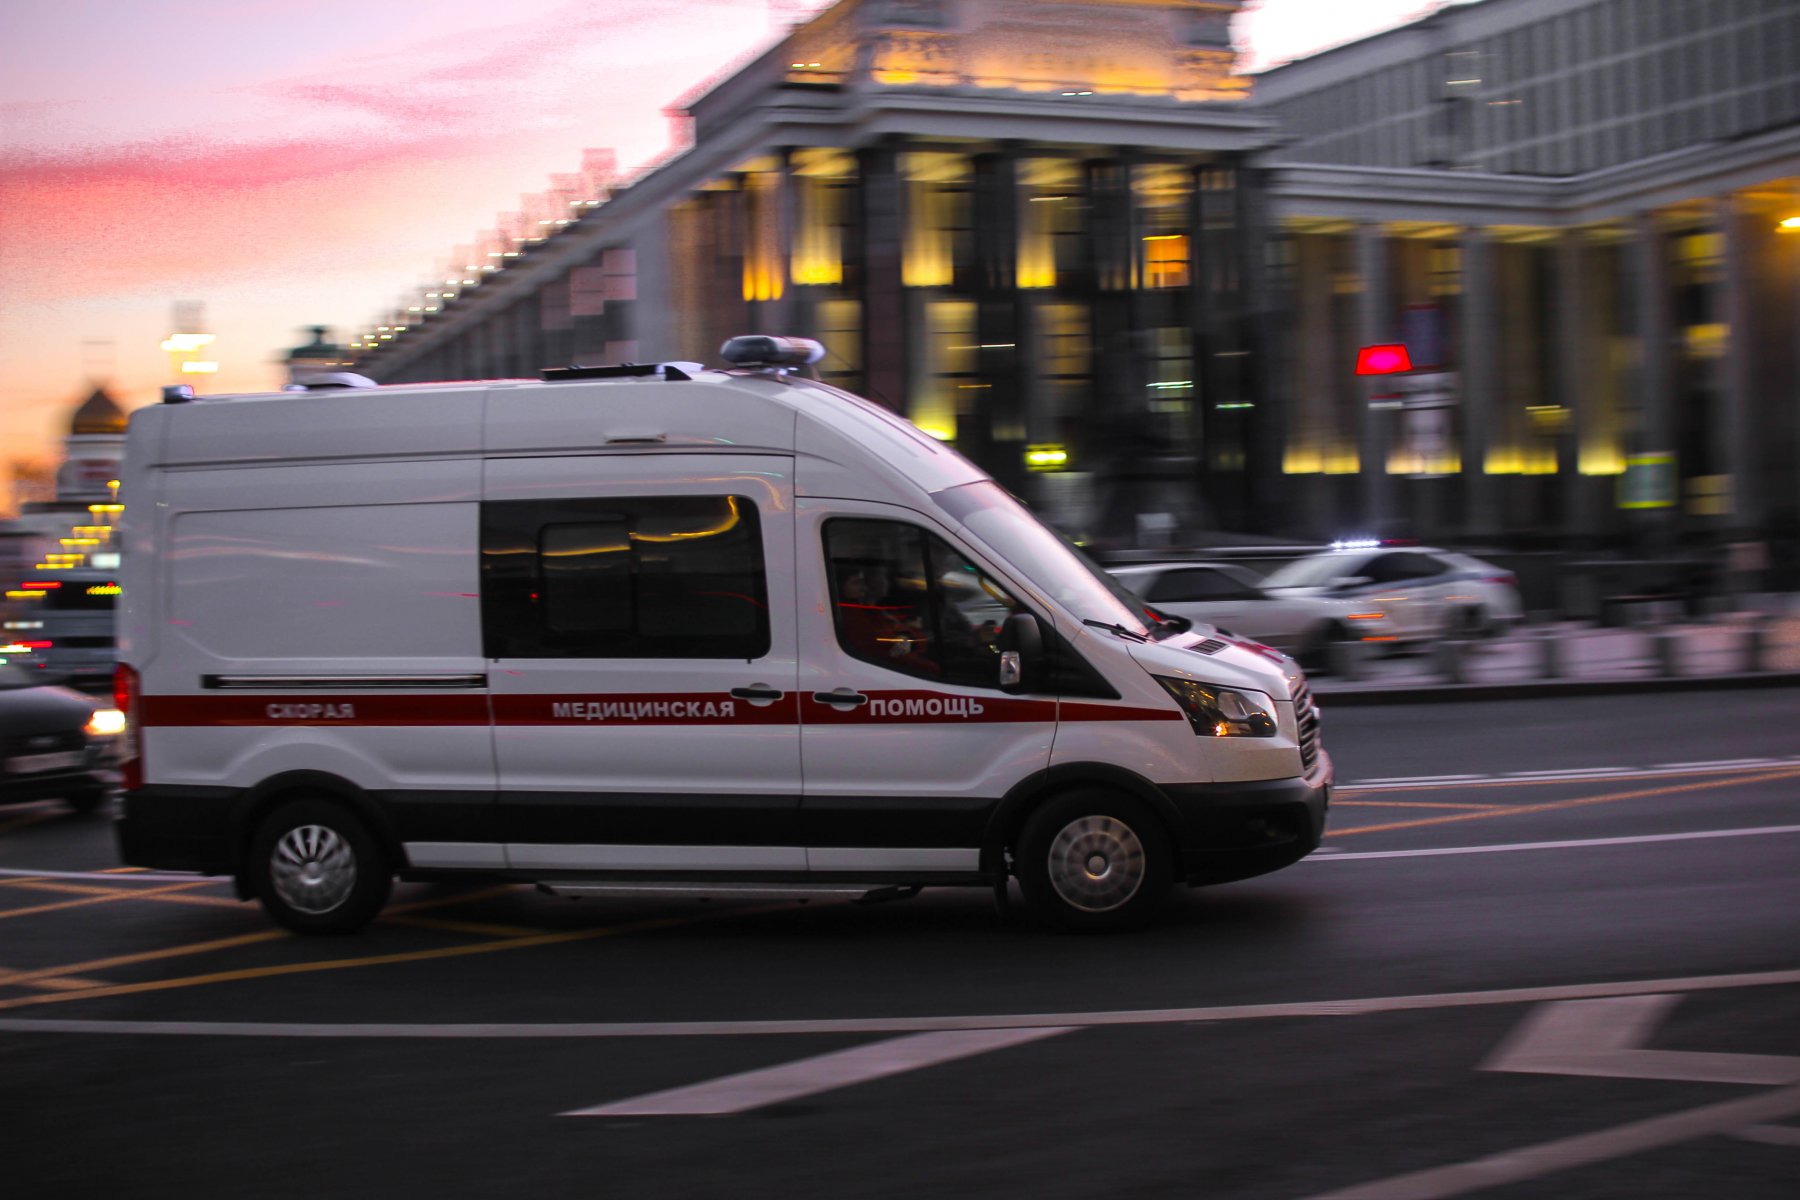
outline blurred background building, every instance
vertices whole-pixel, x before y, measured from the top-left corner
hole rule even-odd
[[[1251,78],[1237,74],[1229,31],[1237,0],[841,0],[735,74],[681,105],[692,144],[632,182],[517,227],[345,348],[357,371],[386,382],[535,374],[542,365],[700,358],[738,332],[802,333],[828,346],[823,377],[888,404],[971,456],[1066,527],[1111,544],[1184,544],[1229,530],[1317,540],[1354,533],[1572,546],[1758,535],[1792,527],[1800,496],[1800,234],[1780,231],[1800,210],[1800,4],[1776,0],[1482,0]],[[1358,345],[1406,341],[1416,371],[1370,383],[1352,374]]]

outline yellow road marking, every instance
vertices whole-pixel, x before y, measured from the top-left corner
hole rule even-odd
[[[1546,812],[1633,799],[1717,789],[1743,784],[1800,778],[1800,769],[1790,769],[1746,777],[1742,776],[1692,783],[1527,805],[1507,806],[1487,810],[1329,831],[1327,835],[1340,837],[1375,832],[1424,827],[1449,823]]]
[[[66,992],[107,986],[104,981],[94,980],[81,977],[54,977],[24,985],[37,988]]]
[[[16,972],[0,969],[0,986],[16,986],[63,990],[75,990],[106,985],[103,981],[74,976],[43,978],[30,977],[24,972]]]
[[[121,866],[119,867],[107,868],[100,872],[104,874],[125,874],[143,872],[146,868],[135,866]]]
[[[594,929],[541,934],[468,945],[322,961],[284,964],[90,989],[78,992],[0,999],[0,1011],[63,1001],[147,993],[212,984],[361,967],[432,960],[596,939],[659,928],[699,923],[709,920],[749,915],[758,911],[771,911],[776,905],[758,909],[653,919]]]
[[[9,984],[56,979],[77,973],[169,958],[200,954],[241,946],[285,939],[290,936],[285,930],[271,929],[254,933],[77,963],[14,974],[7,980]],[[454,896],[440,897],[391,907],[384,911],[384,918],[420,910],[438,908],[485,899],[516,890],[518,885],[503,885]],[[0,916],[51,910],[102,902],[112,897],[93,897],[7,913],[0,911]],[[212,880],[197,880],[192,884],[172,885],[178,887],[188,887]]]
[[[273,929],[253,933],[153,950],[16,973],[7,982],[16,983],[61,977],[114,967],[233,948],[240,946],[285,939],[292,936],[283,930]]]
[[[137,899],[167,899],[172,898],[169,894],[197,886],[197,883],[182,883],[151,889],[132,891],[110,891],[97,895],[87,895],[82,898],[23,908],[0,910],[0,919],[7,919],[89,905]],[[44,890],[64,891],[68,890],[60,887],[49,887]],[[189,899],[204,899],[197,896]]]
[[[159,901],[234,908],[241,907],[242,902],[229,898],[188,894],[184,889],[191,889],[214,881],[202,879],[150,889],[108,887],[94,884],[82,884],[53,879],[31,880],[23,885],[29,890],[121,899],[154,899]],[[11,915],[1,910],[0,915]]]

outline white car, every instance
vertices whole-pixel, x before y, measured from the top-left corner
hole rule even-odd
[[[1294,656],[1310,669],[1325,667],[1326,649],[1332,642],[1350,640],[1395,641],[1398,636],[1387,615],[1349,597],[1326,594],[1277,594],[1268,590],[1262,578],[1246,566],[1221,562],[1174,562],[1113,567],[1109,573],[1145,601],[1154,614],[1182,617],[1197,624],[1211,625],[1224,633],[1262,643]]]
[[[1295,656],[1310,668],[1323,667],[1327,647],[1334,642],[1414,643],[1453,633],[1485,635],[1521,618],[1516,580],[1510,572],[1459,553],[1420,548],[1362,547],[1321,552],[1293,561],[1263,579],[1245,565],[1220,562],[1180,562],[1116,567],[1110,572],[1158,612],[1178,616],[1276,647]]]
[[[1411,642],[1452,635],[1486,636],[1523,619],[1516,578],[1512,572],[1458,552],[1416,546],[1358,545],[1324,551],[1291,562],[1268,575],[1262,586],[1272,595],[1284,598],[1316,597],[1347,601],[1362,611],[1382,611],[1396,641]]]

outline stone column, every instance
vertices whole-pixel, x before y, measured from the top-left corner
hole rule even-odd
[[[1393,489],[1387,474],[1387,460],[1393,434],[1391,410],[1376,409],[1370,405],[1371,398],[1392,388],[1389,382],[1378,376],[1364,381],[1360,391],[1365,406],[1361,418],[1360,457],[1362,517],[1367,533],[1378,536],[1387,532],[1394,520]],[[1386,235],[1379,225],[1359,225],[1356,234],[1356,263],[1360,285],[1357,334],[1361,346],[1395,341],[1391,272]],[[1353,370],[1353,364],[1345,363],[1342,369]]]
[[[982,387],[976,392],[969,416],[958,421],[958,445],[1007,487],[1017,493],[1025,489],[1024,450],[1026,380],[1021,378],[1021,322],[1018,310],[1017,269],[1018,215],[1017,150],[1009,145],[996,152],[978,155],[973,160],[973,218],[975,235],[978,377]],[[971,439],[964,436],[964,425],[970,426]]]
[[[1461,395],[1461,465],[1464,500],[1463,533],[1481,539],[1498,533],[1501,524],[1494,480],[1486,473],[1485,465],[1491,441],[1493,416],[1499,397],[1501,324],[1495,244],[1485,229],[1469,229],[1461,238],[1462,298],[1460,391]]]
[[[1589,494],[1579,470],[1582,433],[1591,417],[1587,410],[1590,403],[1590,358],[1593,340],[1588,303],[1590,288],[1584,277],[1585,234],[1578,230],[1565,232],[1556,248],[1556,360],[1561,401],[1568,413],[1559,437],[1558,486],[1563,495],[1564,533],[1578,537],[1596,529],[1595,514],[1589,511]]]
[[[1759,236],[1753,225],[1754,211],[1746,211],[1733,194],[1715,200],[1716,219],[1723,236],[1723,275],[1720,285],[1721,315],[1729,330],[1726,353],[1721,366],[1721,441],[1725,470],[1731,477],[1733,513],[1729,523],[1736,529],[1759,529],[1764,519],[1758,467],[1761,456],[1756,451],[1754,381],[1757,377],[1750,270]]]
[[[1270,534],[1287,525],[1280,462],[1283,438],[1281,424],[1284,414],[1276,407],[1273,391],[1273,314],[1267,259],[1273,233],[1268,217],[1267,195],[1268,171],[1252,168],[1240,161],[1236,190],[1242,336],[1238,349],[1244,352],[1243,400],[1255,405],[1249,412],[1246,434],[1246,486],[1251,530]]]
[[[1633,261],[1633,315],[1638,344],[1636,379],[1639,406],[1627,453],[1675,453],[1677,476],[1682,466],[1673,428],[1674,380],[1671,346],[1673,319],[1670,275],[1665,237],[1655,212],[1639,213],[1634,220]],[[1680,497],[1677,490],[1674,507],[1648,510],[1641,526],[1650,552],[1672,549],[1678,523]]]
[[[902,275],[904,244],[904,187],[897,148],[889,142],[859,150],[857,245],[851,250],[858,265],[859,297],[862,311],[862,356],[867,394],[899,412],[907,412],[907,353],[908,331],[906,296]]]
[[[777,298],[762,302],[756,315],[759,328],[781,335],[799,335],[811,331],[802,329],[790,266],[795,235],[799,226],[798,187],[794,173],[791,148],[781,147],[778,151],[777,181],[772,218],[774,229],[774,261],[769,265],[779,294]]]

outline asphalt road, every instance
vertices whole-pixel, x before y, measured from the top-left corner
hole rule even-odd
[[[1000,918],[984,893],[941,891],[886,905],[568,901],[517,888],[402,887],[381,923],[352,939],[284,936],[219,882],[138,879],[116,872],[106,821],[42,804],[0,812],[0,870],[0,906],[0,1091],[7,1191],[60,1196],[1091,1196],[1378,1200],[1412,1197],[1790,1197],[1800,1158],[1800,690],[1330,710],[1325,735],[1343,784],[1324,851],[1276,876],[1179,895],[1158,927],[1126,937],[1063,937]]]

